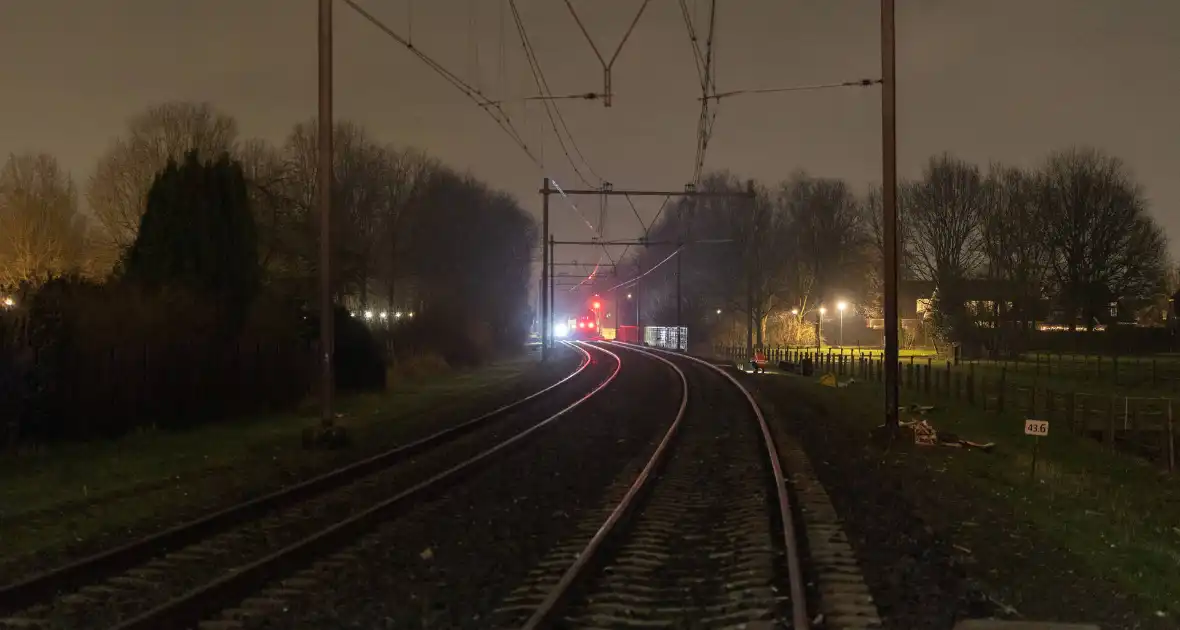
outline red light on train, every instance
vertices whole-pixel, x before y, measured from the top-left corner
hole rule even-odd
[[[578,327],[580,328],[584,328],[586,325],[586,323],[581,321],[578,322]]]
[[[595,324],[593,322],[589,322],[587,325],[588,328],[593,329],[595,328]]]

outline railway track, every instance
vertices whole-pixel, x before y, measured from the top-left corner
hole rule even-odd
[[[621,365],[618,355],[602,348],[574,346],[585,357],[577,370],[552,386],[451,428],[308,481],[19,582],[0,589],[0,628],[79,628],[112,627],[123,630],[189,628],[252,595],[272,581],[292,573],[366,534],[376,525],[430,499],[594,396],[616,378]]]
[[[787,484],[770,430],[753,398],[735,379],[716,367],[690,357],[615,344],[662,360],[680,375],[685,395],[679,412],[647,463],[617,503],[604,510],[604,517],[580,529],[585,534],[558,547],[502,605],[495,616],[497,627],[550,628],[575,627],[605,628],[650,627],[706,628],[809,627],[806,596]]]

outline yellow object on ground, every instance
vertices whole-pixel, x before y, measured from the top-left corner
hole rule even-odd
[[[838,385],[837,380],[835,375],[831,373],[827,373],[820,378],[820,384],[825,386],[832,387],[837,387]]]
[[[616,339],[616,328],[601,328],[601,334],[604,340],[612,340]]]

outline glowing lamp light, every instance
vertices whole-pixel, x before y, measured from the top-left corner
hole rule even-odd
[[[838,303],[837,307],[839,311],[844,311],[847,307],[847,303],[842,301]]]
[[[799,314],[799,310],[798,308],[795,308],[791,309],[791,314],[793,315],[797,315]]]
[[[364,313],[364,318],[367,319],[371,319],[373,315],[372,311],[366,310]]]
[[[595,324],[593,322],[590,322],[586,324],[589,329],[593,329],[595,328]]]
[[[565,337],[569,334],[569,329],[567,325],[563,324],[556,324],[554,327],[554,332],[555,336],[560,338]]]
[[[10,308],[15,306],[15,300],[11,297],[5,297],[3,300],[3,305]]]
[[[826,307],[820,307],[819,310],[819,312],[821,315],[826,314]]]
[[[597,310],[601,308],[601,303],[597,301],[593,302],[592,307],[593,309]]]

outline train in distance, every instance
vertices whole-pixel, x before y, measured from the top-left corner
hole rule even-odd
[[[580,315],[573,320],[569,325],[568,337],[572,339],[583,340],[601,339],[602,337],[596,313],[591,311]]]

